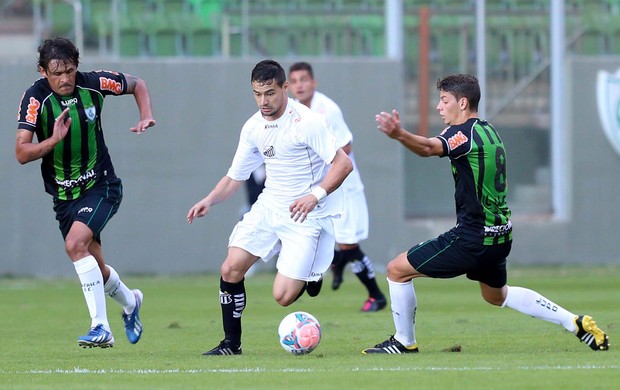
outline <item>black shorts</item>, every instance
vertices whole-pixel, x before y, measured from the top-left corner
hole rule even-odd
[[[101,242],[100,238],[100,234],[107,223],[117,211],[122,201],[122,181],[118,178],[114,178],[97,184],[92,188],[87,191],[80,197],[74,200],[54,200],[54,209],[59,227],[65,240],[74,222],[77,221],[84,223],[90,228],[96,241]]]
[[[503,287],[507,282],[506,259],[510,252],[512,241],[494,245],[484,245],[462,237],[452,229],[436,238],[426,241],[411,248],[406,255],[410,264],[419,272],[433,278],[452,278],[465,274],[469,279],[481,282],[495,288]]]

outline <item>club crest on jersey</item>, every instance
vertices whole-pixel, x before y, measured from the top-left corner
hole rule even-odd
[[[599,117],[603,130],[612,147],[619,156],[620,154],[620,67],[615,74],[605,71],[598,71],[597,78],[597,105]]]
[[[96,116],[96,109],[94,106],[90,106],[85,108],[85,113],[88,121],[92,123],[95,120]]]
[[[273,146],[270,146],[265,149],[264,149],[262,153],[265,157],[269,157],[270,158],[275,157],[275,150]]]

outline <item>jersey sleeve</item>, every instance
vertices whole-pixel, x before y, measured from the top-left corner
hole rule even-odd
[[[457,158],[467,154],[471,151],[472,141],[471,136],[472,138],[471,131],[466,130],[467,126],[450,126],[437,136],[442,142],[444,151],[444,156],[448,156],[453,158]]]
[[[251,140],[251,125],[247,121],[241,132],[237,148],[230,167],[226,175],[234,180],[243,181],[247,180],[253,171],[263,164],[263,158],[258,149]]]
[[[312,118],[303,124],[304,141],[322,160],[328,164],[331,164],[340,146],[337,143],[333,132],[329,126],[325,117],[317,114],[312,116]]]
[[[127,93],[127,81],[125,75],[122,73],[111,71],[99,70],[97,71],[87,72],[82,74],[84,78],[84,86],[98,91],[104,95],[122,95]]]
[[[42,97],[37,95],[34,88],[29,88],[22,96],[19,107],[18,114],[18,130],[26,130],[34,132],[41,126],[40,123],[43,105]]]

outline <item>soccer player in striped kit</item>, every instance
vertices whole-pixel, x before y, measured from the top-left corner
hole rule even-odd
[[[395,110],[390,113],[382,112],[376,116],[378,129],[413,152],[423,157],[437,156],[449,158],[454,179],[457,225],[438,237],[421,243],[400,254],[387,265],[392,314],[396,333],[385,341],[363,351],[364,354],[387,353],[416,353],[418,349],[415,332],[417,298],[412,280],[419,277],[450,278],[465,275],[471,280],[478,281],[483,299],[493,305],[510,308],[532,317],[558,324],[574,334],[596,352],[608,350],[608,337],[589,315],[576,315],[536,292],[526,288],[507,285],[506,261],[512,247],[512,233],[511,212],[507,205],[506,149],[496,130],[489,122],[478,118],[478,105],[480,98],[480,88],[477,79],[472,75],[456,74],[438,81],[439,101],[436,108],[447,126],[438,136],[429,138],[413,134],[402,128],[399,113]]]
[[[114,339],[106,313],[106,294],[123,307],[123,317],[126,336],[131,343],[136,344],[142,335],[142,325],[139,316],[143,295],[139,289],[131,290],[122,282],[117,272],[104,261],[100,233],[120,206],[122,198],[122,183],[115,173],[103,136],[101,121],[101,112],[105,96],[134,95],[141,117],[131,131],[139,134],[155,124],[152,113],[150,95],[146,84],[142,79],[123,73],[104,71],[78,72],[79,51],[70,40],[61,37],[45,40],[38,49],[38,70],[41,76],[23,95],[20,106],[16,139],[16,158],[22,165],[40,159],[45,190],[53,197],[53,206],[65,244],[66,253],[72,261],[80,280],[91,319],[89,332],[77,339],[80,347],[113,347]],[[35,134],[38,142],[33,142]]]

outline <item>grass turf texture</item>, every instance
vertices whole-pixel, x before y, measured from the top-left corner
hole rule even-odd
[[[337,388],[472,388],[533,389],[612,388],[620,382],[620,343],[616,335],[620,312],[618,302],[619,268],[528,267],[511,269],[508,283],[532,288],[573,312],[590,314],[610,336],[610,351],[595,352],[559,326],[534,319],[511,310],[494,307],[481,300],[477,284],[462,277],[451,280],[418,280],[415,285],[418,296],[417,337],[421,353],[405,355],[362,355],[361,350],[382,341],[394,332],[389,307],[378,313],[359,312],[366,295],[363,287],[348,269],[345,273],[345,282],[338,291],[330,291],[331,275],[327,277],[322,293],[316,299],[305,296],[289,308],[281,308],[271,297],[272,274],[261,273],[246,279],[248,302],[244,315],[243,356],[204,357],[201,353],[215,346],[222,338],[221,317],[218,299],[219,277],[215,275],[183,277],[128,277],[124,280],[130,287],[142,289],[146,297],[141,316],[145,329],[142,340],[134,346],[125,339],[119,306],[108,298],[108,314],[116,341],[112,349],[82,349],[77,346],[77,337],[86,332],[89,325],[88,314],[77,280],[0,279],[0,362],[0,388],[28,389],[33,388],[93,389],[110,388],[150,389],[154,388],[273,389],[298,386],[326,389]],[[320,346],[308,356],[292,356],[280,347],[277,337],[278,324],[285,315],[294,310],[303,310],[315,315],[322,325],[323,337]],[[445,352],[456,344],[462,345],[462,352]],[[389,291],[383,274],[378,279],[384,291]]]

